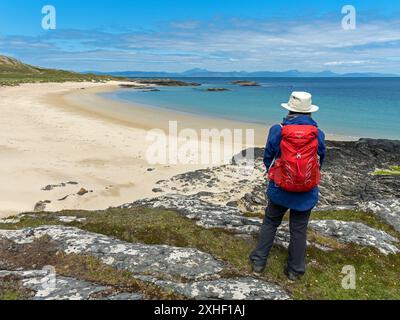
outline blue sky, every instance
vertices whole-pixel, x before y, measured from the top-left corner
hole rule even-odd
[[[194,68],[204,68],[221,71],[244,70],[250,71],[263,70],[279,71],[293,69],[312,71],[332,70],[338,72],[381,72],[400,73],[400,2],[396,0],[326,1],[209,0],[96,0],[0,0],[0,53],[13,56],[31,64],[79,71],[88,70],[111,71],[132,70],[155,71],[182,71]],[[53,5],[57,12],[57,29],[44,31],[41,26],[42,15],[41,10],[44,5]],[[344,30],[341,25],[343,5],[351,4],[357,9],[357,28],[353,30]]]

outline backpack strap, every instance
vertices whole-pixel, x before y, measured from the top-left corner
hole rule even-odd
[[[275,157],[272,162],[269,168],[267,168],[267,172],[269,172],[271,169],[275,164],[275,163],[278,159]],[[281,128],[282,130],[284,126],[282,122],[281,124],[279,124]]]

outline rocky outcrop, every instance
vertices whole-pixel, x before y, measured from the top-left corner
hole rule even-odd
[[[161,208],[175,210],[179,212],[186,217],[190,219],[196,220],[198,225],[207,228],[223,228],[236,231],[242,233],[254,233],[258,231],[260,223],[260,219],[244,217],[242,213],[236,208],[209,203],[199,199],[195,196],[172,195],[168,195],[157,198],[140,200],[132,203],[121,206],[121,208],[131,208],[140,207]]]
[[[20,217],[15,217],[17,218],[0,219],[0,224],[16,224],[20,222]]]
[[[225,88],[209,88],[204,91],[211,92],[219,92],[230,91],[229,89]]]
[[[51,279],[48,272],[40,270],[22,271],[12,271],[0,270],[0,280],[7,278],[13,278],[13,279],[21,282],[23,287],[31,291],[32,291],[32,300],[87,300],[96,299],[100,296],[105,300],[143,300],[143,295],[136,293],[115,293],[115,289],[111,287],[67,277],[59,276],[54,275],[54,279]]]
[[[327,143],[327,155],[323,170],[323,180],[321,186],[321,203],[329,205],[356,205],[362,202],[381,200],[387,198],[400,198],[400,176],[386,176],[374,175],[375,170],[381,168],[386,168],[400,163],[400,141],[388,140],[361,139],[356,142],[338,142],[332,141]]]
[[[199,83],[187,82],[171,79],[166,79],[162,78],[164,79],[133,79],[132,81],[139,84],[149,85],[164,86],[202,86]]]
[[[52,202],[49,200],[43,200],[45,201],[40,201],[35,204],[34,209],[35,212],[41,212],[45,211],[47,204],[49,204]]]
[[[310,221],[310,227],[319,233],[337,239],[339,242],[356,244],[362,246],[367,246],[376,248],[385,255],[400,253],[399,247],[395,245],[400,241],[382,230],[377,230],[362,223],[347,221],[325,220],[320,221]]]
[[[160,90],[151,85],[147,85],[131,84],[120,84],[119,87],[123,89],[131,89],[136,90],[140,92],[159,92]]]
[[[323,177],[320,188],[320,199],[319,208],[322,209],[326,206],[352,206],[356,207],[363,203],[371,201],[382,201],[383,206],[387,199],[400,198],[400,176],[396,175],[374,175],[375,169],[384,168],[400,164],[400,141],[394,140],[359,139],[361,140],[354,142],[327,141],[327,154],[323,168]],[[257,179],[254,183],[252,191],[238,201],[243,201],[245,207],[249,210],[253,211],[262,211],[264,204],[260,206],[259,201],[253,201],[254,198],[259,199],[265,198],[265,185]],[[263,149],[255,149],[254,153],[256,157],[255,165],[258,170],[262,164]]]
[[[374,213],[387,223],[394,227],[396,231],[400,232],[400,198],[392,198],[388,199],[384,199],[366,202],[360,203],[359,208],[364,211]]]
[[[258,235],[260,227],[262,223],[262,219],[256,218],[245,217],[239,209],[229,206],[213,204],[198,199],[197,196],[169,195],[157,198],[140,200],[130,204],[123,205],[122,208],[132,208],[139,207],[160,208],[178,211],[187,218],[196,220],[198,225],[207,228],[221,228],[247,235]],[[384,254],[394,254],[400,252],[396,244],[399,240],[395,238],[383,231],[372,228],[362,223],[347,221],[325,220],[318,221],[310,221],[310,228],[323,235],[331,237],[342,243],[351,243],[359,245],[372,247],[377,249]],[[287,222],[283,222],[277,233],[275,244],[289,247],[290,235],[289,227]],[[324,250],[330,248],[322,247],[315,243],[308,243]]]
[[[376,169],[386,168],[400,164],[400,141],[386,140],[361,139],[357,141],[349,142],[327,141],[327,155],[323,168],[323,177],[320,188],[320,202],[316,210],[350,208],[371,211],[398,230],[400,229],[400,223],[398,198],[400,200],[400,175],[374,175]],[[195,195],[200,199],[213,203],[228,204],[245,212],[253,212],[263,213],[267,203],[265,193],[267,186],[265,170],[262,159],[264,150],[259,148],[242,151],[241,158],[246,159],[250,153],[255,155],[254,167],[250,171],[245,161],[238,161],[236,157],[232,159],[232,164],[190,172],[178,175],[166,181],[160,181],[158,185],[165,193],[170,193],[188,195]]]
[[[168,278],[179,277],[190,279],[196,279],[216,275],[223,270],[223,264],[215,259],[210,255],[191,248],[181,248],[158,245],[135,244],[122,241],[98,234],[87,232],[74,227],[58,226],[44,226],[37,228],[31,228],[16,230],[0,230],[0,238],[7,239],[18,244],[24,244],[31,243],[45,236],[49,237],[55,244],[57,249],[69,254],[73,253],[93,256],[106,264],[114,267],[118,269],[124,269],[134,273],[142,274],[146,273]]]
[[[57,249],[69,254],[77,254],[93,256],[106,264],[118,269],[128,270],[139,280],[154,284],[160,287],[194,299],[289,299],[288,294],[278,286],[268,282],[247,277],[230,279],[221,279],[220,273],[224,268],[224,264],[208,254],[192,248],[179,248],[167,246],[138,244],[125,242],[102,235],[92,233],[71,227],[59,226],[46,226],[19,230],[0,230],[0,239],[7,240],[17,244],[28,244],[47,236]],[[16,276],[22,280],[24,286],[36,292],[34,298],[43,299],[91,299],[95,296],[104,296],[103,292],[108,292],[111,288],[71,278],[57,277],[56,289],[51,291],[43,289],[41,278],[47,276],[40,271],[31,271],[17,272],[3,271],[0,276]],[[112,295],[105,295],[105,299],[142,299],[140,294],[123,293]]]
[[[57,188],[63,188],[67,186],[68,185],[78,185],[78,182],[72,181],[68,181],[70,182],[63,182],[59,184],[50,185],[46,185],[48,186],[42,188],[42,191],[50,191]]]
[[[240,300],[286,300],[290,299],[289,295],[281,288],[277,285],[260,280],[248,277],[240,278],[223,279],[207,281],[201,281],[189,283],[177,283],[151,279],[147,277],[140,277],[140,280],[149,281],[161,287],[172,290],[189,298],[200,300],[205,299]]]
[[[244,212],[250,212],[263,211],[266,205],[265,192],[265,180],[263,174],[263,165],[257,158],[255,168],[236,164],[229,164],[211,168],[198,170],[181,174],[173,177],[169,180],[158,181],[157,186],[167,194],[173,194],[192,195],[199,199],[212,203],[223,205],[228,204],[237,208]]]
[[[238,85],[246,87],[251,87],[260,86],[260,84],[254,81],[243,80],[239,80],[237,81],[233,81],[232,84]]]
[[[58,221],[65,223],[80,222],[82,222],[86,220],[86,218],[79,218],[75,216],[57,216]]]

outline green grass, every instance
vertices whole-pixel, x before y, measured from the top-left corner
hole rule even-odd
[[[0,300],[5,301],[3,300],[9,301],[22,300],[24,299],[22,293],[17,290],[8,290],[0,293]]]
[[[385,256],[375,249],[337,243],[335,239],[322,236],[310,230],[309,235],[310,240],[336,249],[331,252],[325,252],[313,247],[308,248],[307,255],[307,272],[304,278],[296,283],[288,282],[282,271],[287,257],[287,251],[280,247],[273,247],[267,269],[261,278],[278,284],[285,288],[294,299],[400,299],[399,271],[400,267],[400,255],[393,255]],[[69,224],[89,231],[110,235],[126,241],[153,244],[164,244],[183,247],[193,247],[211,254],[227,263],[227,268],[222,274],[227,277],[240,275],[245,276],[251,275],[248,256],[256,244],[256,239],[251,237],[244,239],[224,230],[216,229],[205,229],[196,225],[194,221],[186,219],[178,213],[172,211],[137,208],[139,209],[112,209],[96,212],[72,211],[40,214],[35,217],[25,217],[16,225],[0,226],[0,228],[18,228],[48,224],[60,224],[55,217],[59,215],[70,215],[87,218],[86,222],[76,222]],[[313,213],[312,219],[332,219],[363,222],[373,227],[385,230],[400,238],[399,234],[372,215],[364,212],[348,211],[329,211]],[[353,265],[357,273],[357,290],[344,290],[341,286],[342,277],[341,270],[346,265]],[[107,272],[104,268],[98,277],[94,276],[93,280],[106,278]],[[95,263],[90,272],[96,274],[99,267]],[[77,271],[72,270],[69,276],[73,276]]]
[[[24,288],[21,283],[17,278],[13,277],[7,277],[0,280],[0,301],[5,300],[10,300],[8,301],[15,300],[25,300],[31,297],[32,296],[32,292],[31,291]]]
[[[25,64],[15,59],[0,55],[0,86],[16,86],[25,83],[37,83],[60,82],[68,82],[66,81],[81,82],[87,81],[94,82],[102,82],[114,79],[123,79],[110,76],[90,74],[82,74],[68,71],[42,68]]]
[[[107,76],[101,76],[86,74],[71,73],[66,71],[49,70],[45,72],[36,74],[22,73],[11,73],[5,74],[0,72],[0,86],[17,86],[21,84],[28,83],[38,83],[61,82],[100,82],[104,82],[115,79],[115,78]]]
[[[379,169],[375,170],[374,175],[400,175],[400,166],[392,166],[388,168],[390,169]]]

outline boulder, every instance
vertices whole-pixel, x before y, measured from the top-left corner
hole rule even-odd
[[[82,188],[78,191],[77,195],[82,196],[90,192],[84,188]]]

